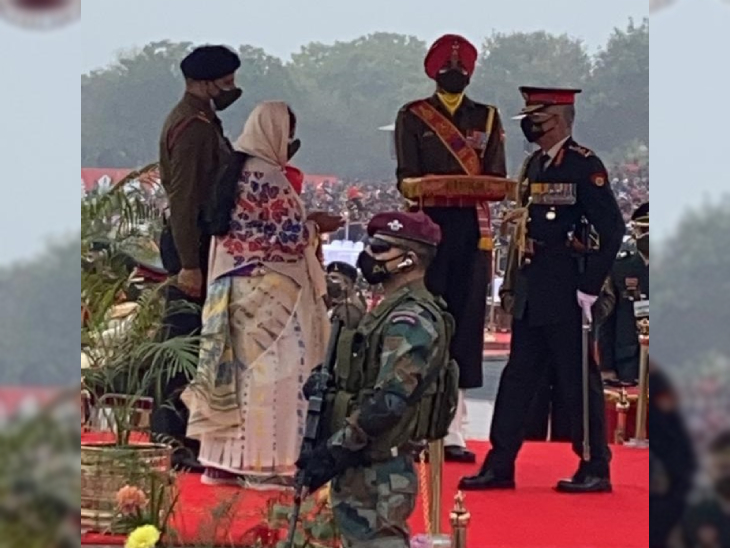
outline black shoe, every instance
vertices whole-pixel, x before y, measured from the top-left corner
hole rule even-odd
[[[515,489],[516,485],[513,477],[503,476],[497,476],[492,470],[487,469],[474,476],[468,476],[461,479],[458,485],[458,489],[465,491],[496,490],[500,490]]]
[[[581,461],[579,468],[572,478],[559,481],[556,487],[557,492],[570,493],[608,493],[612,492],[609,469],[607,464],[598,464]]]
[[[590,474],[586,474],[579,478],[572,478],[559,481],[556,487],[557,492],[576,494],[589,493],[612,493],[612,485],[609,478],[597,476]]]
[[[201,474],[205,471],[205,467],[188,451],[176,451],[172,456],[172,466],[174,470],[178,471]]]
[[[444,458],[445,462],[457,462],[461,463],[472,464],[476,462],[476,455],[472,452],[460,446],[446,446],[444,449]]]

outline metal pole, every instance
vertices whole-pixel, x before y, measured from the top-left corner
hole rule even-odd
[[[635,437],[626,445],[634,448],[645,449],[649,447],[649,442],[647,438],[646,426],[649,392],[648,388],[649,358],[649,317],[643,317],[636,322],[639,329],[640,357],[639,370],[639,392],[637,404],[637,419]]]
[[[485,337],[485,342],[494,342],[496,339],[495,331],[496,333],[495,318],[496,308],[495,289],[496,267],[499,263],[497,259],[500,253],[500,246],[495,246],[491,258],[492,262],[491,269],[491,280],[489,286],[491,295],[489,297],[490,306],[489,313],[489,319],[487,329],[487,333]]]
[[[430,494],[431,498],[430,503],[430,519],[432,527],[431,535],[433,536],[441,534],[441,506],[442,484],[442,476],[444,456],[444,444],[443,440],[440,440],[429,443],[430,481],[431,485]]]
[[[589,377],[590,373],[589,354],[589,336],[591,328],[591,323],[584,311],[583,313],[582,332],[582,385],[583,417],[583,460],[588,463],[591,458],[589,423]]]
[[[470,514],[465,507],[464,502],[464,495],[460,490],[455,497],[455,505],[450,515],[452,531],[452,537],[451,548],[467,548],[467,531],[470,520]]]

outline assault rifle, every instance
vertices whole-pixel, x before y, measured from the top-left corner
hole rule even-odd
[[[325,412],[325,397],[330,381],[333,377],[334,368],[336,360],[337,344],[343,323],[340,318],[335,316],[332,323],[332,329],[321,371],[317,377],[318,381],[309,397],[303,441],[300,452],[300,456],[306,455],[312,451],[320,440],[322,431],[321,420]],[[285,547],[292,548],[307,479],[303,470],[298,470],[295,479],[294,508],[289,520],[289,528]]]

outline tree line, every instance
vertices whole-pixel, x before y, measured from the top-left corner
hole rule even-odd
[[[387,136],[377,128],[394,123],[398,109],[409,101],[431,95],[434,85],[423,73],[423,60],[429,45],[416,37],[387,33],[377,33],[346,42],[308,44],[286,62],[250,45],[238,47],[243,64],[237,79],[244,90],[243,98],[221,116],[229,136],[237,137],[249,112],[261,100],[287,100],[298,116],[303,147],[296,162],[308,172],[369,179],[392,178],[394,167]],[[510,120],[523,103],[517,87],[524,85],[579,87],[585,91],[578,99],[577,138],[605,156],[623,156],[635,143],[649,144],[649,28],[647,19],[640,24],[630,21],[624,29],[616,29],[602,49],[592,55],[581,40],[545,32],[493,34],[482,42],[479,63],[468,92],[471,98],[498,106],[504,119],[508,141],[508,161],[514,172],[524,156],[524,146],[518,124]],[[159,132],[165,117],[182,94],[183,82],[177,65],[194,44],[165,41],[152,43],[120,58],[115,64],[81,76],[82,119],[82,166],[132,168],[157,159]]]

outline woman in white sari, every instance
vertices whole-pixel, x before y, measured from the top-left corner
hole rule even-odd
[[[207,468],[202,480],[206,484],[235,483],[242,479],[251,488],[268,488],[291,484],[303,434],[306,404],[300,391],[311,371],[323,358],[329,326],[323,297],[326,291],[325,275],[316,256],[318,228],[332,230],[340,221],[323,213],[314,216],[322,227],[306,216],[302,202],[285,175],[285,167],[290,157],[296,121],[287,104],[279,102],[267,102],[256,106],[233,148],[247,155],[238,186],[238,196],[229,235],[214,238],[210,259],[210,282],[203,314],[203,327],[198,376],[183,397],[191,412],[186,436],[201,441],[200,461]]]

